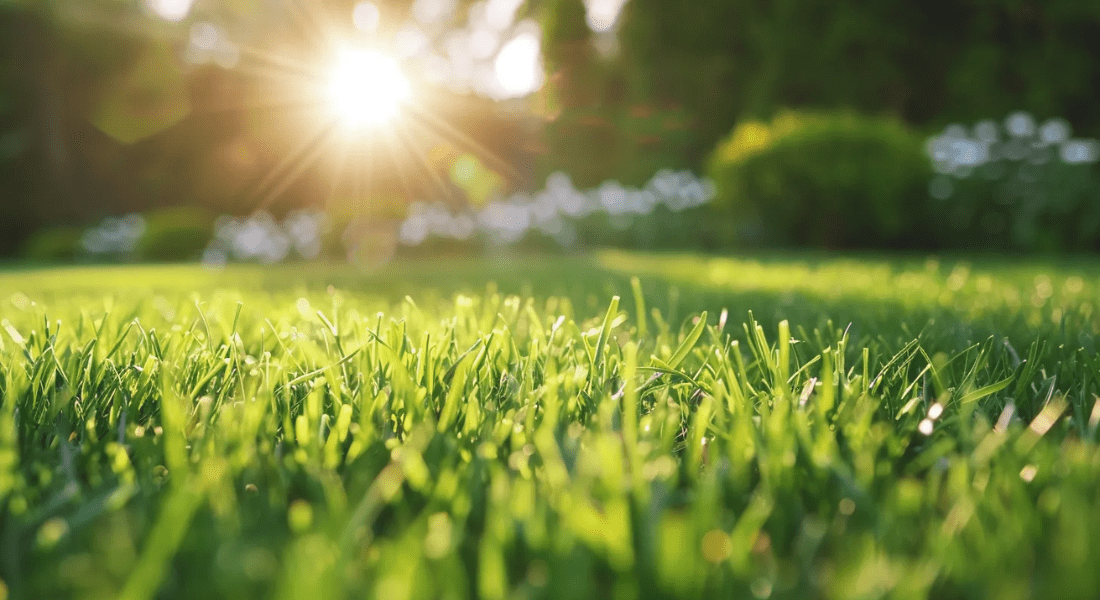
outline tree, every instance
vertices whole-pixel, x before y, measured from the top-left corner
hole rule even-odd
[[[552,150],[545,156],[540,174],[544,176],[561,169],[570,174],[574,183],[582,188],[596,186],[614,167],[616,138],[608,107],[601,106],[603,79],[586,16],[586,7],[583,0],[553,0],[545,5],[542,17],[544,62],[548,76],[548,86],[544,91],[550,111],[550,119],[543,131],[545,142]]]

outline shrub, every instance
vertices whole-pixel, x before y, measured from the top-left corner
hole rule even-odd
[[[810,246],[833,248],[858,247],[909,247],[919,245],[919,218],[927,201],[927,183],[931,173],[921,139],[897,121],[845,113],[783,113],[770,123],[748,122],[741,124],[714,150],[708,171],[716,187],[715,208],[729,223],[720,235],[725,243]]]
[[[674,210],[665,205],[657,205],[644,214],[624,214],[612,215],[605,212],[597,212],[576,220],[575,224],[577,243],[581,248],[617,248],[647,250],[714,250],[711,243],[714,237],[710,229],[714,220],[712,211],[707,206],[694,206],[678,210]]]
[[[23,255],[25,259],[34,262],[72,262],[81,255],[81,240],[85,230],[79,227],[54,227],[40,230],[30,236],[24,246]]]
[[[166,262],[192,260],[199,258],[214,236],[214,226],[215,216],[206,210],[193,207],[178,207],[151,212],[146,215],[146,229],[136,248],[144,260]]]

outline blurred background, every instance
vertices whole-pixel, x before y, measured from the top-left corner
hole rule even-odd
[[[1100,114],[1095,105],[1100,78],[1100,4],[1090,0],[841,0],[0,0],[0,257],[34,262],[229,261],[350,260],[370,266],[403,254],[554,252],[609,247],[720,252],[765,248],[1027,252],[1093,252],[1100,249]]]

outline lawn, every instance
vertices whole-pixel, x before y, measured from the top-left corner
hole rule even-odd
[[[1100,261],[767,255],[750,259],[604,253],[578,257],[404,261],[374,273],[308,264],[211,270],[196,266],[13,268],[0,273],[0,598],[386,598],[1100,598],[1100,361],[1093,341],[1100,332]]]

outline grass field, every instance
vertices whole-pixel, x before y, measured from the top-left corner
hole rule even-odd
[[[0,598],[385,598],[1100,598],[1100,363],[1094,343],[1100,328],[1100,262],[918,257],[841,259],[802,255],[744,259],[604,253],[585,257],[396,263],[377,273],[308,265],[207,270],[193,266],[7,269],[0,282]]]

